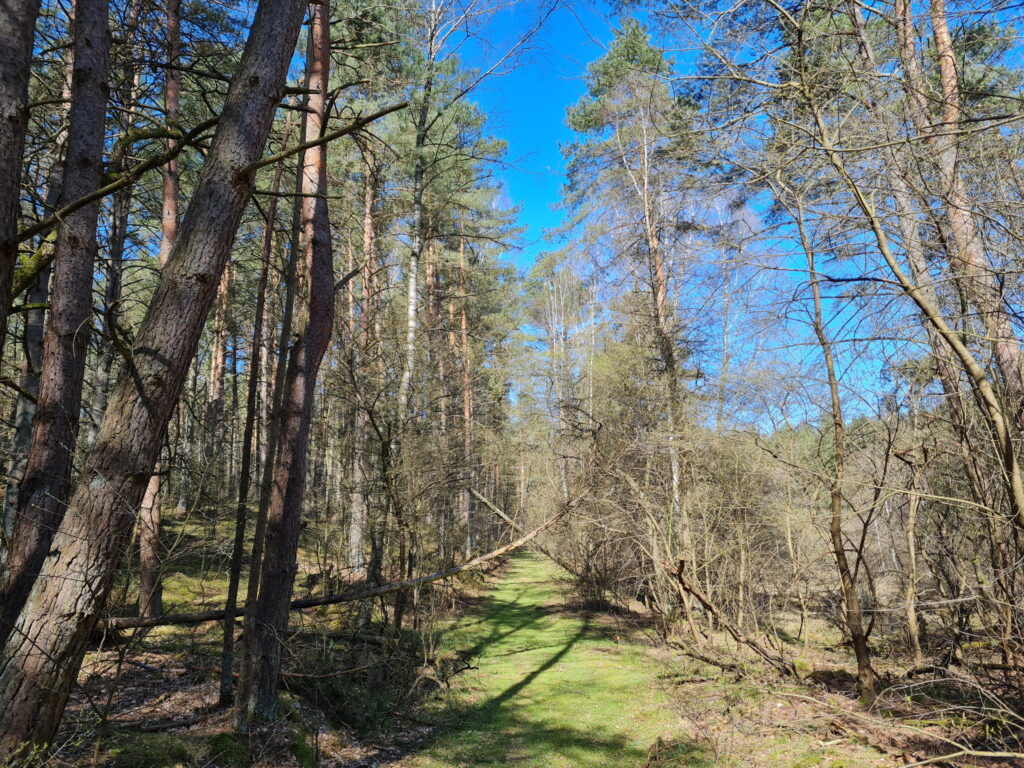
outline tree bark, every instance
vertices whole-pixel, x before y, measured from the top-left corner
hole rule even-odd
[[[146,488],[139,513],[139,555],[140,563],[139,616],[155,616],[162,614],[162,587],[160,542],[162,521],[161,479],[162,467],[158,457]],[[181,53],[180,30],[180,0],[167,0],[165,24],[168,66],[165,72],[164,103],[168,124],[174,126],[180,120],[180,73],[178,69]],[[172,155],[163,168],[161,235],[159,255],[159,268],[164,269],[177,237],[180,186],[177,155]],[[167,139],[167,151],[172,152],[179,143],[174,139]]]
[[[321,144],[304,152],[302,175],[302,223],[305,245],[305,286],[300,321],[303,326],[289,355],[282,412],[280,443],[275,461],[271,503],[268,513],[266,545],[257,602],[249,632],[248,653],[240,674],[247,684],[241,685],[236,723],[244,730],[250,720],[273,721],[277,716],[277,694],[281,660],[281,636],[286,627],[289,603],[297,567],[296,559],[301,523],[307,470],[310,427],[318,369],[331,340],[335,306],[331,235],[326,198],[326,145]],[[320,136],[325,126],[330,57],[330,24],[328,4],[318,3],[312,6],[307,58],[309,95],[306,112],[305,141],[311,141]]]
[[[419,261],[425,244],[424,199],[426,180],[426,159],[424,154],[428,129],[427,123],[432,102],[433,86],[433,40],[428,46],[427,69],[416,127],[414,147],[415,157],[413,176],[413,199],[412,244],[407,272],[406,324],[404,346],[404,362],[397,395],[399,423],[403,423],[408,418],[410,390],[415,367],[416,335],[418,320],[418,281]]]
[[[367,443],[370,424],[367,406],[361,394],[362,387],[357,386],[355,411],[353,421],[352,450],[352,487],[350,497],[351,510],[348,533],[348,564],[356,578],[363,578],[366,574],[365,541],[368,518],[367,484],[371,473]],[[365,168],[363,226],[363,271],[361,279],[362,299],[353,330],[352,378],[355,383],[364,375],[369,355],[373,295],[371,290],[373,273],[376,268],[376,252],[374,210],[377,194],[375,171],[368,159]]]
[[[1024,424],[1024,415],[1020,408],[1024,395],[1024,373],[1022,369],[1020,346],[995,273],[987,258],[975,218],[973,202],[960,168],[958,133],[963,119],[955,49],[947,26],[945,0],[930,0],[930,12],[936,56],[938,60],[942,102],[942,127],[934,136],[935,158],[950,235],[950,264],[969,302],[974,306],[991,345],[993,355],[1017,414],[1018,425]]]
[[[82,660],[87,639],[110,590],[117,565],[125,549],[168,422],[185,379],[241,217],[252,191],[251,167],[259,157],[282,93],[305,6],[301,0],[261,0],[236,74],[228,90],[218,128],[207,155],[196,190],[134,346],[132,363],[121,375],[103,419],[97,441],[83,463],[82,479],[68,506],[67,513],[43,564],[42,570],[6,644],[0,664],[0,709],[6,716],[0,727],[0,761],[28,748],[43,748],[51,742]]]
[[[10,542],[6,570],[0,588],[0,642],[4,642],[33,585],[54,534],[63,517],[71,483],[72,461],[78,431],[89,336],[92,323],[92,287],[99,202],[84,207],[65,218],[58,232],[54,258],[51,307],[44,332],[42,372],[25,472],[19,487],[18,512]],[[110,41],[106,0],[77,0],[72,35],[74,46],[68,136],[62,198],[69,201],[99,188],[102,167]]]
[[[16,235],[21,206],[21,183],[22,158],[29,115],[29,85],[36,21],[40,7],[40,0],[6,0],[0,7],[0,339],[6,338],[7,321],[11,298],[11,291],[18,252],[14,239]],[[0,345],[0,359],[3,353]]]
[[[14,424],[15,431],[10,450],[4,504],[4,524],[0,563],[6,563],[8,546],[17,517],[20,480],[24,475],[31,443],[32,427],[39,391],[42,368],[42,353],[45,322],[45,310],[42,306],[48,299],[55,234],[51,233],[42,238],[38,247],[41,255],[44,249],[52,252],[42,257],[43,267],[30,283],[26,297],[26,302],[37,307],[25,313],[22,344],[24,356],[18,381],[22,391],[16,402]],[[55,138],[53,164],[49,171],[45,200],[48,209],[58,208],[63,194],[65,154],[67,139],[66,122]],[[66,104],[70,102],[74,47],[67,50],[62,98]],[[73,19],[73,2],[68,9],[69,19]]]
[[[473,439],[473,401],[468,324],[468,302],[466,268],[465,237],[460,235],[459,246],[459,282],[462,299],[460,305],[459,335],[460,341],[460,360],[462,384],[462,412],[463,430],[462,465],[460,474],[464,477],[463,486],[460,490],[458,504],[459,522],[464,534],[464,557],[469,560],[474,547],[472,509],[470,489],[474,482],[472,469]]]

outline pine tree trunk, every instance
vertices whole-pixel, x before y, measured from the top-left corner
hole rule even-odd
[[[234,537],[229,572],[228,594],[226,599],[221,658],[219,701],[221,706],[230,706],[233,696],[233,673],[235,618],[237,613],[237,600],[244,550],[244,543],[248,514],[248,496],[251,485],[255,430],[258,414],[258,397],[264,329],[267,286],[273,250],[278,196],[270,197],[262,246],[260,273],[256,290],[256,308],[248,371],[245,419],[243,429]],[[272,188],[275,194],[280,188],[285,163],[281,160],[276,167]],[[284,141],[286,142],[290,131],[286,125]]]
[[[462,465],[460,473],[464,478],[459,494],[459,522],[464,534],[464,555],[467,560],[471,557],[474,546],[474,536],[470,487],[473,482],[473,397],[471,371],[471,352],[469,344],[467,278],[465,246],[465,238],[460,236],[459,279],[461,298],[459,327],[461,356],[463,443],[462,450]]]
[[[40,0],[7,0],[0,4],[0,74],[0,141],[0,339],[5,339],[13,278],[17,259],[17,247],[12,241],[16,237],[21,207],[21,175],[25,137],[28,124],[29,83],[36,21],[40,7]],[[0,359],[4,353],[0,344]]]
[[[259,158],[282,92],[305,7],[303,0],[261,0],[236,74],[230,85],[218,126],[188,211],[133,348],[134,368],[122,374],[113,393],[96,442],[83,463],[82,480],[68,505],[66,517],[48,552],[40,575],[5,647],[0,672],[0,710],[6,714],[0,725],[0,761],[28,746],[46,748],[55,733],[84,654],[85,643],[110,590],[115,571],[129,541],[137,511],[219,282],[243,211],[251,194],[251,174],[247,169]]]
[[[368,520],[368,500],[367,485],[371,471],[367,446],[367,441],[370,424],[367,405],[361,395],[362,387],[357,387],[352,439],[352,487],[350,497],[351,511],[348,532],[348,563],[354,578],[365,578],[366,572],[365,543]],[[374,209],[377,195],[374,168],[367,162],[365,171],[363,225],[363,260],[361,308],[354,318],[352,359],[353,363],[352,377],[357,383],[367,374],[371,325],[373,276],[376,269],[376,255]]]
[[[162,614],[162,571],[160,545],[162,520],[161,477],[162,466],[158,458],[146,488],[139,512],[139,555],[140,565],[139,610],[140,616],[155,616]],[[180,37],[180,0],[168,0],[166,11],[166,27],[168,67],[165,72],[164,104],[169,124],[176,124],[180,117],[180,73],[177,68],[180,63],[181,46]],[[180,187],[177,157],[173,157],[163,168],[161,228],[162,232],[159,255],[159,266],[163,271],[177,238]],[[167,139],[167,150],[173,149],[177,143],[175,139]]]
[[[297,555],[307,471],[310,426],[318,369],[330,342],[335,308],[331,236],[326,197],[326,146],[322,144],[304,153],[302,180],[302,222],[305,245],[305,292],[300,323],[303,327],[289,355],[282,412],[280,443],[275,462],[271,504],[268,513],[266,543],[257,604],[249,627],[248,656],[240,674],[247,680],[245,699],[239,699],[239,720],[243,726],[247,720],[274,721],[277,716],[277,696],[281,659],[281,637],[286,627],[289,602],[297,569]],[[329,10],[325,3],[313,6],[307,58],[309,95],[304,140],[309,141],[319,137],[325,122],[330,59]]]
[[[16,402],[14,420],[14,431],[7,468],[7,483],[4,499],[2,545],[0,549],[0,563],[6,563],[8,548],[17,515],[20,482],[25,472],[32,435],[32,425],[38,398],[42,368],[42,356],[45,310],[42,305],[48,300],[52,260],[52,254],[43,261],[45,265],[28,288],[26,302],[36,307],[25,313],[22,342],[23,359],[19,375],[19,386],[23,389]],[[48,175],[45,199],[48,208],[52,209],[58,206],[63,194],[65,154],[67,138],[66,123],[54,139],[53,163]],[[66,52],[65,71],[62,95],[65,104],[70,102],[74,47]],[[55,244],[55,232],[42,239],[38,247],[52,251]],[[68,13],[72,20],[74,4],[70,3]]]
[[[58,232],[54,256],[51,306],[44,331],[42,369],[38,399],[33,420],[32,441],[19,491],[18,514],[11,538],[1,591],[0,640],[5,640],[34,583],[55,532],[63,517],[71,485],[72,459],[78,431],[92,314],[93,267],[97,251],[96,237],[99,206],[97,201],[65,217]],[[99,188],[102,165],[110,42],[106,0],[78,0],[73,20],[74,65],[62,199],[75,200]]]

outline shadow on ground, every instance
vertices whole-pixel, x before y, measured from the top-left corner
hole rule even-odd
[[[650,767],[699,768],[714,764],[705,749],[678,732],[678,720],[667,708],[655,683],[658,671],[656,663],[628,640],[617,642],[619,634],[596,614],[566,612],[561,606],[562,596],[554,569],[536,556],[520,555],[495,591],[482,602],[472,619],[453,629],[446,643],[477,669],[462,679],[446,702],[437,704],[436,717],[446,723],[399,764],[411,768],[471,768],[502,765],[543,768],[639,768]]]

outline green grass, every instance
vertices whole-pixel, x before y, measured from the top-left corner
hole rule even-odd
[[[611,631],[581,614],[559,610],[563,600],[557,569],[539,556],[521,555],[479,609],[459,621],[445,640],[447,647],[461,651],[479,670],[463,673],[447,707],[435,713],[449,723],[422,751],[402,764],[414,768],[467,768],[506,765],[522,768],[637,768],[655,766],[696,768],[713,765],[710,755],[683,730],[658,682],[661,665],[625,637],[616,642]]]

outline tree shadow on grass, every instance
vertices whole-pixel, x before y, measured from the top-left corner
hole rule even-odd
[[[708,753],[698,743],[688,740],[640,746],[630,735],[625,724],[628,712],[614,713],[611,720],[617,727],[607,725],[608,712],[602,713],[605,720],[589,717],[587,687],[601,685],[600,677],[570,681],[561,692],[531,690],[540,678],[560,663],[583,640],[603,638],[603,628],[592,624],[585,614],[573,633],[563,634],[564,639],[553,645],[548,634],[558,628],[537,623],[548,616],[541,607],[522,600],[521,594],[511,601],[494,595],[485,602],[483,613],[493,625],[490,631],[463,653],[465,658],[480,656],[485,650],[513,638],[524,647],[488,654],[490,659],[555,647],[556,651],[504,689],[478,705],[452,705],[446,719],[449,723],[416,747],[433,758],[431,765],[442,765],[446,768],[479,768],[503,765],[534,767],[556,765],[590,768],[704,768],[714,764]]]

